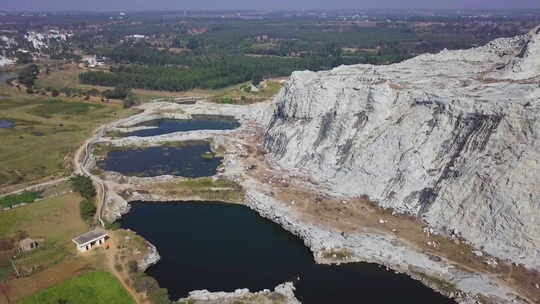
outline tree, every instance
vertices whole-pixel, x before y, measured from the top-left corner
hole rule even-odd
[[[76,175],[70,178],[71,186],[74,191],[79,193],[83,198],[90,199],[96,196],[96,190],[93,184],[91,179],[89,177],[82,175]]]
[[[18,75],[18,82],[28,87],[32,87],[34,85],[35,81],[36,80],[39,73],[39,69],[37,65],[35,64],[31,64],[22,69]]]
[[[53,89],[51,93],[52,97],[56,97],[60,95],[60,91],[57,89]]]
[[[130,108],[136,104],[137,102],[137,98],[135,94],[131,93],[129,93],[125,99],[123,101],[123,106],[125,109]]]
[[[111,90],[107,90],[103,91],[102,96],[108,99],[124,99],[130,94],[131,90],[130,88],[123,86],[118,86]]]
[[[263,78],[261,75],[262,74],[257,73],[253,75],[251,79],[253,85],[256,86],[257,86],[262,82]]]
[[[199,40],[192,38],[191,40],[190,38],[187,44],[187,48],[191,49],[192,50],[196,49],[200,47],[200,43]]]
[[[85,199],[80,202],[80,212],[81,218],[82,218],[86,221],[91,221],[96,213],[97,209],[92,199]]]

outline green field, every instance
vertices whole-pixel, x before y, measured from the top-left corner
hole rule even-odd
[[[77,304],[100,304],[98,303],[108,304],[112,303],[117,304],[128,304],[135,303],[126,291],[114,276],[107,272],[101,271],[93,271],[85,274],[62,283],[37,293],[23,300],[21,304],[47,304],[70,303]]]
[[[0,250],[0,280],[13,272],[8,258],[13,255],[6,256],[1,253],[12,252],[19,239],[18,235],[26,235],[32,238],[42,240],[39,248],[30,252],[16,255],[14,259],[20,272],[26,274],[30,274],[41,271],[66,259],[75,256],[75,249],[70,239],[88,230],[86,223],[80,218],[79,205],[80,197],[72,192],[54,197],[41,200],[29,205],[2,212],[0,212],[0,243],[5,244]]]
[[[10,185],[37,181],[47,177],[53,178],[68,175],[71,171],[71,160],[73,153],[91,133],[97,127],[107,122],[118,118],[130,110],[125,110],[118,104],[109,104],[93,102],[77,101],[33,95],[22,94],[13,89],[0,85],[0,94],[6,97],[0,99],[0,120],[8,120],[14,122],[16,126],[10,129],[0,129],[0,188]]]
[[[10,207],[10,206],[22,203],[31,203],[35,201],[37,199],[41,197],[41,196],[39,192],[32,192],[26,191],[19,194],[14,195],[10,195],[0,198],[0,207]]]

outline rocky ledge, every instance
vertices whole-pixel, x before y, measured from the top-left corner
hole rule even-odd
[[[224,304],[247,303],[270,304],[274,303],[293,304],[301,304],[296,298],[294,294],[295,288],[291,282],[287,282],[277,286],[274,291],[266,290],[251,293],[248,289],[239,289],[233,292],[210,292],[207,290],[199,290],[190,292],[189,296],[176,302],[178,304],[188,303],[197,304]]]
[[[380,206],[421,219],[439,233],[464,239],[481,252],[533,270],[540,270],[540,47],[540,27],[526,35],[494,41],[482,47],[461,51],[444,51],[438,54],[428,54],[397,64],[385,66],[360,65],[339,67],[330,71],[316,72],[295,72],[277,97],[275,105],[267,112],[264,146],[283,169],[304,168],[316,182],[330,186],[334,193],[348,197],[366,196]]]

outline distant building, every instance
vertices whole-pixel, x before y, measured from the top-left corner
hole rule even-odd
[[[104,65],[103,64],[103,62],[101,62],[98,60],[96,55],[86,55],[82,57],[82,59],[83,63],[88,67],[92,68],[100,66]]]
[[[132,34],[134,35],[130,35],[126,36],[126,39],[130,39],[139,40],[146,39],[146,36],[144,35],[136,34]]]
[[[39,242],[36,240],[29,238],[25,238],[19,242],[19,246],[18,248],[19,252],[28,252],[33,250],[39,247]]]
[[[95,229],[97,230],[90,231],[74,238],[72,240],[76,245],[79,252],[85,252],[90,250],[96,247],[103,245],[108,238],[106,231],[99,229]]]

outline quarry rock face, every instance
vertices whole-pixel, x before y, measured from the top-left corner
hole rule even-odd
[[[499,39],[479,48],[422,55],[401,63],[384,66],[361,65],[345,66],[322,72],[295,72],[276,98],[275,106],[266,113],[265,147],[283,168],[307,170],[316,181],[330,185],[334,192],[347,196],[366,195],[381,206],[421,218],[433,228],[448,235],[460,236],[477,248],[491,255],[540,270],[540,27],[523,36]]]

